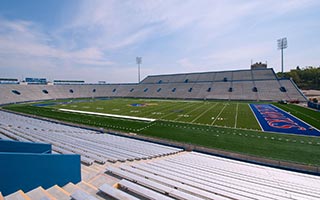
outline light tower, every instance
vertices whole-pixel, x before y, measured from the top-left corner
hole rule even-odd
[[[277,40],[278,48],[280,51],[281,49],[281,71],[283,77],[283,69],[284,67],[283,62],[284,64],[283,59],[283,49],[287,48],[287,38],[285,37],[286,38],[281,38]]]
[[[140,83],[140,66],[142,62],[142,57],[136,57],[136,62],[138,66],[138,83]]]

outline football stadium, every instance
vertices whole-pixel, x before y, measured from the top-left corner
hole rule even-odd
[[[25,84],[0,84],[2,110],[1,115],[1,148],[4,152],[1,162],[3,180],[8,183],[12,182],[12,172],[17,177],[11,185],[3,183],[2,192],[8,199],[27,196],[34,198],[42,197],[61,199],[145,199],[293,199],[316,199],[320,197],[319,185],[320,181],[319,175],[320,131],[320,113],[299,105],[279,103],[292,101],[304,103],[309,101],[291,79],[279,79],[271,67],[245,70],[148,76],[138,84],[90,84],[58,81],[51,85],[42,83],[36,78]],[[25,169],[21,170],[12,167],[15,162],[26,162]],[[47,174],[56,174],[56,177],[43,177]],[[51,167],[38,168],[49,164]]]
[[[295,32],[292,28],[305,23],[304,12],[318,14],[319,2],[299,3],[248,3],[203,1],[198,4],[194,1],[96,1],[37,1],[23,2],[14,0],[10,2],[0,2],[0,93],[0,200],[137,200],[201,200],[320,200],[320,95],[320,68],[308,66],[309,60],[318,62],[317,47],[311,52],[298,42],[302,34],[317,44],[317,39],[307,31],[318,32],[309,22],[307,28]],[[281,38],[277,42],[281,55],[281,72],[278,71],[278,62],[270,49],[268,39],[279,36],[278,30],[273,35],[271,23],[283,18],[288,26],[281,25],[299,48],[298,53],[292,50],[289,65],[305,64],[305,68],[284,68],[283,50],[287,48],[287,38]],[[257,48],[240,42],[237,51],[221,48],[231,39],[235,46],[240,41],[247,41],[249,36],[251,43],[262,43]],[[272,62],[244,64],[243,60],[250,56],[262,61],[261,55],[267,57]],[[136,57],[136,63],[127,62],[126,58],[136,54],[135,50],[146,57],[146,62],[141,69],[142,57]],[[273,6],[281,7],[285,13],[276,13]],[[213,8],[217,8],[217,16],[211,13]],[[188,59],[192,57],[199,62],[192,63]],[[200,47],[192,42],[197,37]],[[174,62],[171,57],[184,57]],[[99,81],[102,76],[107,81]]]

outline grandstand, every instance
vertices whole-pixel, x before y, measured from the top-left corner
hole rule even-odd
[[[57,200],[71,199],[80,200],[113,199],[213,199],[221,200],[248,199],[302,199],[320,199],[320,177],[257,164],[243,162],[193,151],[186,151],[183,146],[151,142],[137,137],[131,137],[136,133],[106,133],[102,130],[81,127],[47,119],[41,119],[0,110],[0,141],[16,141],[35,144],[43,143],[52,145],[52,154],[56,155],[63,154],[80,155],[81,167],[81,181],[58,184],[44,185],[34,184],[26,188],[22,186],[18,190],[14,180],[7,183],[0,181],[0,199],[13,200],[17,199],[40,200],[46,199]],[[306,101],[305,97],[291,79],[278,79],[272,68],[247,70],[159,75],[150,75],[137,84],[86,84],[81,81],[69,81],[59,80],[54,84],[20,84],[16,78],[9,84],[5,81],[0,84],[0,105],[46,100],[109,97],[176,99],[253,101],[268,101],[291,100]],[[4,190],[1,186],[6,184],[10,186],[14,185],[14,191]],[[8,153],[0,151],[0,156],[16,155],[12,152]],[[202,105],[199,116],[206,113],[204,109],[207,105]],[[33,169],[35,174],[38,170],[44,170],[36,164]],[[53,168],[65,168],[57,162],[57,166],[52,164]],[[218,117],[227,105],[223,105],[223,109],[219,112]],[[239,105],[234,104],[234,108],[238,109]]]
[[[297,100],[303,102],[307,101],[306,98],[291,79],[278,79],[273,69],[257,69],[255,70],[244,70],[217,72],[191,73],[187,74],[176,74],[148,76],[144,80],[137,84],[87,84],[77,81],[76,83],[70,82],[63,84],[65,82],[60,82],[56,85],[42,85],[0,84],[0,96],[1,94],[0,104],[5,104],[19,102],[52,99],[75,98],[114,97],[152,98],[190,99],[212,99],[262,101]],[[13,92],[18,90],[18,93]]]
[[[239,199],[320,199],[320,177],[241,162],[195,152],[186,152],[181,149],[108,134],[100,134],[94,131],[55,123],[18,115],[1,111],[0,116],[1,125],[0,130],[4,135],[19,141],[49,143],[53,144],[54,154],[80,154],[82,162],[88,164],[81,167],[82,181],[76,184],[70,183],[63,185],[53,185],[47,188],[37,187],[30,191],[18,191],[6,196],[5,200],[20,199],[74,199],[78,200],[91,199],[145,199],[216,199],[220,200]]]

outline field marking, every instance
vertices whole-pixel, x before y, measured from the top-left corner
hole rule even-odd
[[[206,106],[206,104],[202,104],[204,105],[199,106],[194,109],[189,111],[190,112],[185,113],[185,115],[187,115],[201,108],[201,107]],[[184,116],[178,116],[177,118],[172,121],[175,121],[181,118],[182,117]]]
[[[188,102],[186,103],[193,102],[200,103],[204,101],[194,100],[175,100],[161,99],[148,99],[147,101],[161,101],[166,102],[164,101],[171,102]],[[138,100],[142,100],[146,101],[147,100],[145,99],[140,99]]]
[[[180,108],[180,106],[178,109],[185,109],[189,107],[193,106],[193,104],[191,102],[190,105],[184,105]],[[158,119],[164,119],[162,118],[167,117],[173,114],[177,114],[174,112],[169,112],[168,114],[163,116],[160,118]]]
[[[226,107],[227,105],[226,103],[219,113],[215,118],[211,124],[211,126],[215,123],[218,118]]]
[[[237,103],[236,109],[235,122],[234,128],[237,128],[237,124],[238,112],[239,103]]]
[[[143,121],[147,121],[152,122],[157,120],[155,119],[147,118],[137,117],[122,115],[109,114],[103,113],[92,112],[76,110],[64,109],[58,109],[61,111],[77,113],[86,114],[96,115],[103,116],[114,117],[116,118],[131,119]]]
[[[284,107],[295,112],[299,113],[312,119],[316,121],[320,121],[318,119],[314,118],[311,116],[301,112],[293,109],[294,108],[290,108],[289,106],[282,106]],[[287,112],[289,111],[284,111]],[[279,106],[278,108],[280,108]]]
[[[163,114],[164,112],[162,111],[169,109],[170,109],[170,108],[175,106],[175,104],[171,104],[171,103],[167,105],[161,105],[160,103],[159,107],[154,108],[156,109],[151,109],[145,112],[144,112],[140,114],[144,114],[145,117],[153,116],[153,114],[151,113],[161,111]]]
[[[190,122],[192,123],[197,120],[210,110],[215,107],[218,103],[216,103],[213,105],[207,110],[206,111],[199,115],[193,120]]]

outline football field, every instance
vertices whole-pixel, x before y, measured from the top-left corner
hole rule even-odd
[[[75,99],[53,100],[33,103],[6,105],[4,109],[48,118],[52,118],[61,121],[101,128],[109,132],[117,131],[141,135],[205,147],[218,149],[245,154],[285,161],[290,161],[307,164],[314,164],[318,165],[320,162],[320,137],[305,135],[283,134],[262,131],[258,122],[250,107],[248,102],[210,101],[194,101],[158,99],[129,99],[117,98],[111,99],[105,98],[103,99]],[[320,113],[295,105],[286,105],[274,104],[319,129],[319,125]],[[263,102],[255,102],[256,105],[263,105]],[[72,110],[67,112],[61,109]],[[89,112],[93,114],[87,114],[83,112]],[[138,120],[133,118],[141,118]]]
[[[64,109],[80,111],[84,111],[109,114],[126,117],[129,116],[154,119],[173,122],[182,122],[192,124],[238,128],[261,130],[257,121],[248,104],[249,103],[235,102],[225,102],[203,101],[156,100],[140,99],[111,99],[107,100],[97,100],[90,102],[72,102],[65,104],[54,105],[53,107],[59,109]]]

